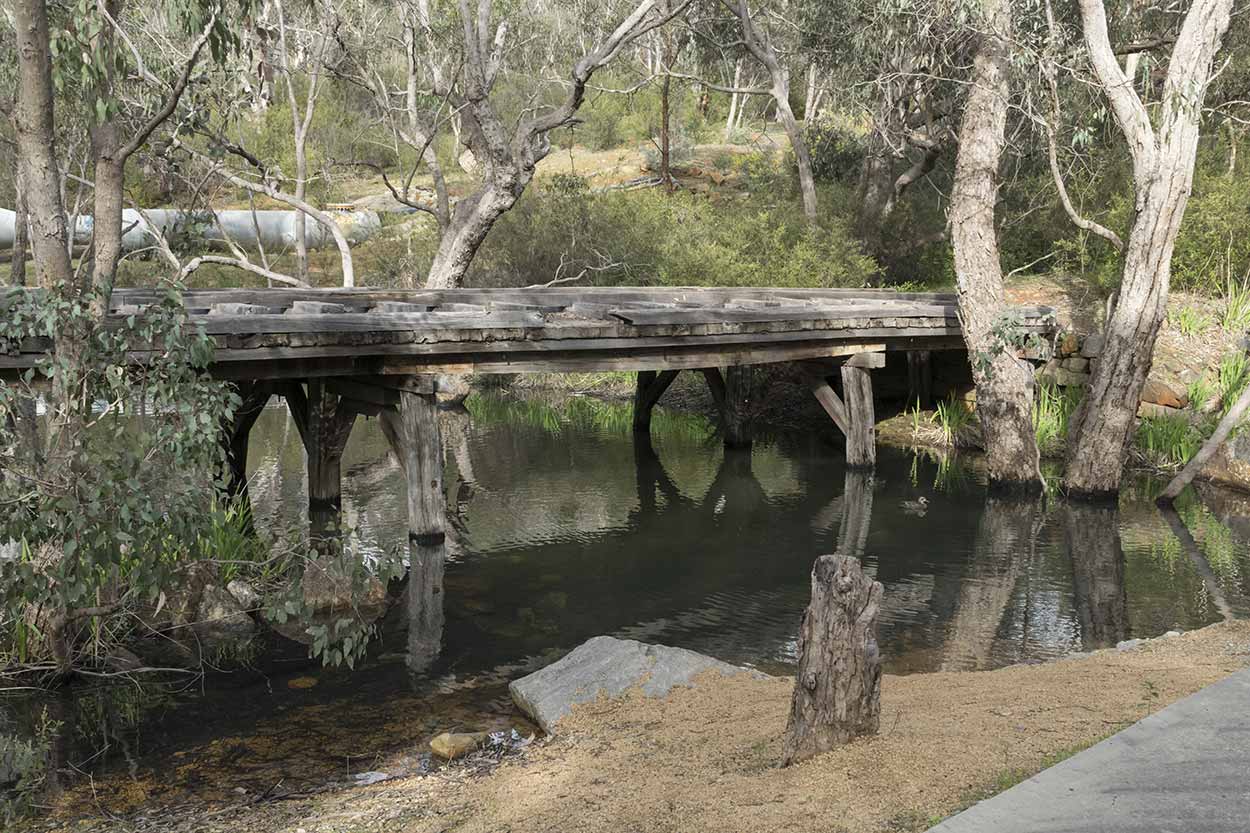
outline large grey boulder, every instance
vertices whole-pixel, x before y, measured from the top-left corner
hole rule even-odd
[[[617,697],[636,686],[648,697],[664,696],[675,686],[692,686],[692,678],[712,669],[726,675],[748,673],[759,674],[689,650],[599,635],[587,641],[560,660],[538,671],[511,683],[509,688],[513,701],[548,734],[554,734],[554,726],[577,704],[594,701],[601,695]]]

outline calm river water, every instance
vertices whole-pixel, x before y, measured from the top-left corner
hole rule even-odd
[[[414,677],[405,669],[403,628],[388,625],[365,667],[349,673],[290,661],[253,673],[214,676],[188,691],[83,696],[57,714],[71,713],[69,758],[104,777],[95,786],[118,799],[228,798],[234,793],[305,787],[367,771],[413,768],[423,743],[436,731],[524,725],[507,700],[506,683],[600,633],[681,646],[774,673],[790,672],[813,559],[842,545],[857,551],[885,591],[879,638],[888,673],[981,669],[1050,658],[1219,620],[1211,589],[1149,500],[1150,482],[1131,485],[1117,510],[1069,506],[1057,500],[1024,504],[988,500],[973,466],[884,447],[872,478],[856,483],[829,432],[759,440],[750,453],[725,453],[710,426],[699,417],[657,410],[651,450],[634,444],[627,406],[580,398],[556,402],[477,396],[467,412],[442,414],[452,526],[443,658],[428,677]],[[344,511],[352,545],[366,554],[391,550],[406,541],[405,483],[375,420],[358,423],[344,458]],[[297,434],[281,408],[265,411],[252,434],[252,494],[259,528],[280,534],[299,527],[305,503],[303,454]],[[1243,614],[1250,564],[1240,519],[1228,519],[1191,501],[1184,513],[1217,577],[1213,588]],[[842,494],[858,488],[871,497],[849,513]],[[848,513],[867,521],[862,532],[846,529]]]

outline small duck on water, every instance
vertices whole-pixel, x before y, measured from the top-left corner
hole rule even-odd
[[[905,513],[920,516],[924,516],[927,510],[928,502],[927,497],[921,496],[917,500],[911,501],[903,501],[900,506]]]

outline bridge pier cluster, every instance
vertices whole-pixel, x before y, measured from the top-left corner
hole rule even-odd
[[[847,465],[852,468],[872,469],[876,456],[874,398],[871,371],[885,367],[885,351],[864,351],[837,358],[796,362],[815,397],[846,439]],[[731,449],[749,448],[753,441],[749,397],[751,389],[750,366],[736,365],[722,368],[700,368],[717,409],[724,445]],[[653,409],[681,371],[670,369],[662,371],[645,370],[637,372],[634,402],[633,426],[635,433],[649,435]],[[932,369],[929,351],[907,351],[908,371],[908,401],[927,409],[932,401]],[[841,397],[830,381],[840,377]]]
[[[376,416],[404,474],[407,488],[408,552],[409,666],[417,671],[426,670],[439,655],[443,628],[443,580],[446,558],[446,511],[443,478],[444,462],[434,375],[378,377],[372,380],[325,378],[235,383],[241,404],[219,429],[226,462],[225,480],[228,495],[250,510],[246,466],[249,432],[272,395],[282,396],[305,449],[308,482],[309,547],[317,556],[333,556],[342,551],[342,457],[358,416]]]

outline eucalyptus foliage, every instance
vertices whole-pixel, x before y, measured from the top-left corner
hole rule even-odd
[[[0,326],[0,354],[12,353],[22,341],[65,342],[65,333],[77,333],[74,350],[53,350],[17,384],[0,384],[0,539],[18,543],[18,557],[0,562],[0,611],[6,619],[26,622],[42,639],[75,643],[65,628],[94,619],[97,635],[102,617],[121,616],[139,602],[156,603],[187,561],[206,556],[197,543],[207,538],[214,484],[211,473],[220,470],[219,424],[232,416],[240,398],[206,373],[213,346],[211,339],[188,321],[176,287],[170,286],[142,317],[131,316],[116,327],[95,325],[90,296],[68,297],[59,293],[24,293],[11,298]],[[36,400],[50,403],[45,420],[38,419],[32,406]],[[144,358],[137,367],[130,360],[136,353]]]

